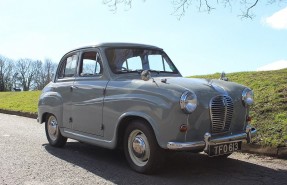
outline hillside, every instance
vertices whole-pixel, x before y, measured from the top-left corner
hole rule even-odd
[[[230,73],[226,75],[229,79],[231,81],[246,85],[247,86],[254,90],[255,98],[255,104],[251,107],[252,124],[256,127],[258,131],[258,135],[255,142],[266,146],[287,146],[287,68],[282,70],[273,71],[255,72],[246,72]],[[193,76],[193,78],[201,78],[218,79],[220,76],[220,72],[212,75]]]

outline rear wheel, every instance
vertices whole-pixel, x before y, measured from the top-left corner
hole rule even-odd
[[[49,144],[55,147],[62,147],[66,144],[67,138],[63,136],[62,135],[60,131],[56,117],[54,115],[50,114],[51,115],[48,115],[45,122],[45,126],[46,136],[49,142]]]
[[[131,168],[137,172],[141,173],[150,174],[155,172],[159,168],[163,158],[163,150],[158,146],[153,130],[145,122],[140,120],[137,120],[130,123],[127,128],[124,137],[124,150],[127,161]]]

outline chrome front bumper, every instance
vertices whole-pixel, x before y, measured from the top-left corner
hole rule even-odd
[[[247,141],[247,143],[251,143],[252,138],[256,136],[257,130],[249,125],[247,125],[245,133],[236,134],[222,137],[214,138],[212,138],[210,133],[205,133],[203,141],[187,142],[168,142],[167,147],[168,149],[173,150],[180,150],[184,151],[201,150],[207,151],[209,145],[213,145],[217,144],[226,143],[234,141]]]

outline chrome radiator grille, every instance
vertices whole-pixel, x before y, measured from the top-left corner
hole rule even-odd
[[[228,96],[217,96],[213,98],[212,98],[210,102],[210,110],[212,126],[212,133],[218,133],[225,132],[230,130],[230,128],[233,112],[233,103],[232,99]]]

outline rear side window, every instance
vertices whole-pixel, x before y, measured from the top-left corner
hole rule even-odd
[[[71,56],[70,56],[65,59],[63,63],[60,71],[58,75],[58,78],[73,77],[75,76],[76,72],[78,56],[75,54]]]

